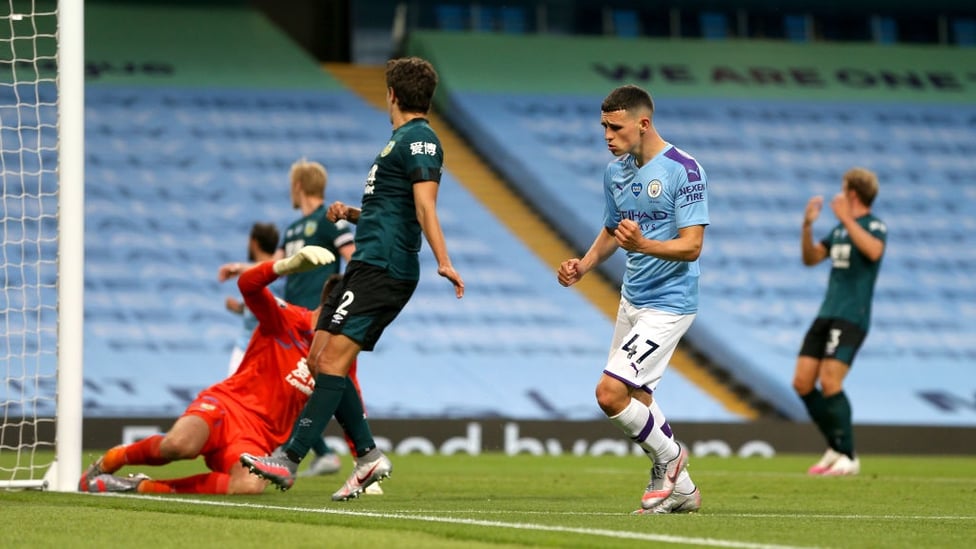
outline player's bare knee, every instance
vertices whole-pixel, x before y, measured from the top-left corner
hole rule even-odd
[[[269,482],[253,475],[249,475],[245,477],[232,476],[228,485],[228,495],[248,495],[259,494],[263,492]]]
[[[164,458],[172,460],[185,459],[191,459],[198,455],[199,450],[193,442],[185,437],[166,435],[160,443],[160,455]]]
[[[814,380],[798,377],[794,377],[792,385],[797,394],[801,396],[805,395],[811,392],[814,388]]]
[[[602,383],[597,386],[595,393],[596,399],[599,406],[607,416],[613,416],[621,412],[629,403],[630,397]]]

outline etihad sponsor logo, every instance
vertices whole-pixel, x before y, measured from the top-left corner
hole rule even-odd
[[[663,221],[669,218],[668,212],[658,210],[652,211],[621,210],[617,212],[621,218],[632,220],[638,223],[653,221]]]

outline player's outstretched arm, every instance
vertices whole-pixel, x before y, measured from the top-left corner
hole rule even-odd
[[[557,279],[560,284],[567,287],[577,283],[587,273],[610,257],[619,248],[611,228],[604,228],[597,235],[586,254],[581,259],[573,258],[562,262],[557,272]]]
[[[448,279],[454,287],[457,299],[463,297],[464,291],[464,283],[460,275],[454,268],[449,257],[445,240],[436,211],[436,200],[439,184],[433,180],[415,183],[413,187],[417,219],[438,264],[438,274]]]
[[[276,274],[282,276],[309,271],[321,266],[332,263],[336,260],[335,255],[325,248],[320,246],[309,245],[302,248],[292,256],[278,260],[273,263],[273,269]]]

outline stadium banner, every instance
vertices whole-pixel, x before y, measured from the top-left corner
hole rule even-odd
[[[545,93],[561,89],[563,94],[604,95],[619,84],[637,84],[650,90],[655,96],[809,100],[841,100],[976,103],[976,52],[973,48],[839,43],[793,43],[781,41],[709,41],[682,39],[631,39],[626,41],[607,37],[513,36],[484,33],[450,33],[429,31],[412,33],[407,46],[408,53],[428,58],[437,66],[448,92]],[[482,56],[471,52],[491,52]]]
[[[297,45],[281,30],[256,10],[207,5],[195,6],[174,6],[158,4],[132,5],[90,3],[85,7],[86,63],[86,83],[99,85],[174,86],[260,89],[312,89],[337,90],[342,88],[336,79],[321,69],[317,61]]]
[[[489,419],[410,419],[392,420],[370,419],[371,427],[378,443],[384,450],[395,454],[416,453],[428,454],[487,453],[550,455],[639,455],[640,449],[628,441],[607,421],[556,421]],[[781,453],[821,453],[824,448],[813,424],[782,421],[758,421],[745,423],[673,422],[674,430],[696,456],[714,455],[729,457],[768,457]],[[932,454],[976,455],[976,429],[960,427],[855,425],[859,453],[913,455]],[[176,418],[85,418],[83,448],[98,451],[123,443],[128,443],[170,429]],[[331,422],[326,432],[333,447],[342,452],[348,451],[336,422]]]

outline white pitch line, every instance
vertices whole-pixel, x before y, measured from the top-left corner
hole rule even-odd
[[[473,519],[414,515],[399,513],[384,513],[365,511],[356,511],[326,508],[305,508],[237,502],[176,498],[158,496],[106,493],[97,497],[114,497],[182,503],[220,507],[234,507],[349,516],[420,521],[426,522],[458,524],[513,529],[570,533],[598,536],[612,538],[662,542],[717,547],[725,547],[743,549],[803,549],[797,546],[776,545],[707,538],[678,536],[598,529],[568,527],[526,523],[516,523]]]
[[[780,513],[719,513],[709,512],[708,517],[765,518],[826,519],[831,520],[841,519],[858,520],[880,519],[885,520],[905,520],[976,521],[976,516],[958,515],[864,515],[836,514]],[[620,516],[620,513],[600,512],[583,512],[563,511],[559,512],[514,510],[461,510],[417,509],[416,513],[445,514],[506,514],[555,516],[559,515],[572,516]]]

